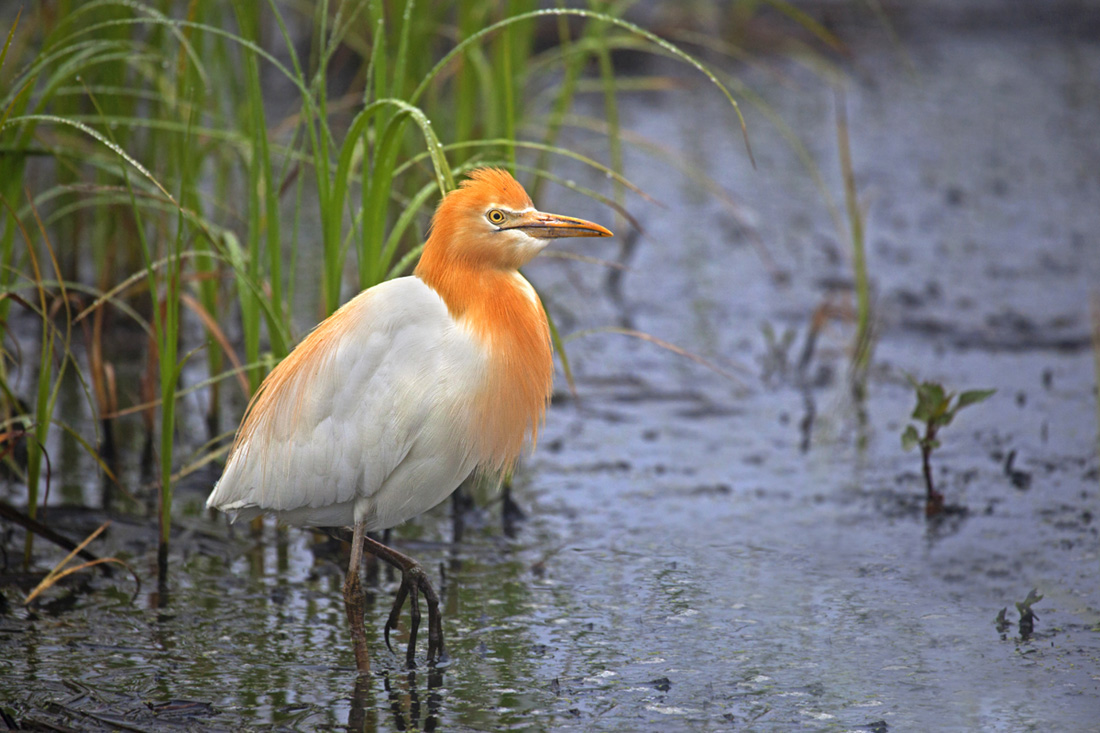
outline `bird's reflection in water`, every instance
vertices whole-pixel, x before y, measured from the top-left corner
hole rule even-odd
[[[386,670],[374,675],[360,675],[356,677],[347,729],[356,733],[378,730],[375,687],[375,679],[380,677],[388,700],[394,728],[400,731],[412,730],[433,731],[438,728],[442,703],[443,669],[433,667],[422,673],[412,670],[398,672]],[[419,685],[427,683],[423,690]]]

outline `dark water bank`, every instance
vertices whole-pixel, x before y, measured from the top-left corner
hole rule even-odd
[[[499,528],[499,504],[470,513],[461,542],[454,543],[447,505],[400,531],[397,543],[440,577],[451,664],[443,670],[406,672],[380,639],[393,585],[384,575],[367,612],[375,674],[357,682],[341,601],[343,557],[338,547],[302,530],[267,527],[259,538],[199,512],[215,474],[192,477],[181,489],[169,587],[155,588],[155,521],[123,514],[92,549],[126,558],[144,581],[139,591],[126,573],[82,573],[28,609],[14,581],[0,592],[0,721],[31,730],[447,729],[662,730],[1090,730],[1100,715],[1100,561],[1095,354],[1090,339],[1089,298],[1100,292],[1100,76],[1100,42],[1029,22],[977,31],[907,15],[899,26],[913,70],[882,32],[851,38],[854,75],[846,96],[856,174],[868,213],[868,263],[876,295],[877,339],[862,424],[845,379],[852,328],[843,318],[828,321],[799,368],[815,308],[851,302],[849,253],[805,168],[759,114],[746,109],[759,168],[752,172],[724,102],[703,86],[624,99],[624,126],[683,154],[737,198],[740,217],[659,161],[631,153],[628,176],[667,207],[629,203],[645,229],[616,282],[592,265],[545,259],[528,269],[564,332],[623,323],[680,345],[738,376],[738,383],[644,341],[615,334],[589,335],[569,343],[579,389],[556,400],[538,449],[517,478],[516,498],[529,517],[511,538]],[[918,456],[899,447],[913,400],[905,373],[960,389],[990,387],[998,393],[945,428],[933,465],[952,512],[926,521]],[[840,203],[833,92],[794,63],[778,63],[781,79],[761,71],[750,80],[805,140]],[[107,517],[99,511],[55,507],[50,524],[70,537],[83,537]],[[1042,595],[1033,632],[1023,638],[1015,605],[1036,587]],[[22,549],[22,531],[0,524],[9,582]],[[62,468],[69,497],[98,490]],[[623,237],[588,253],[614,259]],[[746,224],[766,247],[772,262],[761,259]]]

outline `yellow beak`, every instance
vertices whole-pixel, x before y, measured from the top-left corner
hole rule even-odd
[[[613,236],[612,232],[604,227],[589,221],[577,218],[535,211],[531,211],[521,215],[501,229],[520,229],[536,239],[546,239],[570,237],[608,237]]]

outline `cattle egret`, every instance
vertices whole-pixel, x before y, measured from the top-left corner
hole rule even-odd
[[[437,594],[417,561],[365,535],[369,532],[393,527],[440,503],[473,471],[499,475],[511,468],[528,442],[533,444],[551,394],[553,371],[550,331],[541,301],[519,270],[557,237],[611,237],[611,231],[589,221],[537,211],[522,186],[507,171],[486,168],[473,171],[460,187],[443,198],[434,215],[429,236],[413,275],[384,282],[360,293],[315,328],[267,377],[249,405],[224,470],[206,503],[238,519],[270,514],[292,525],[352,527],[352,551],[343,591],[359,669],[368,669],[359,564],[364,549],[402,571],[402,581],[385,627],[387,646],[407,596],[410,601],[410,630],[406,661],[413,667],[421,592],[428,604],[429,664],[442,657],[444,649]]]

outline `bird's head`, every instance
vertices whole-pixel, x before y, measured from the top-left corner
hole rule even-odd
[[[538,211],[522,186],[507,171],[491,168],[473,170],[459,188],[446,195],[438,207],[432,222],[432,231],[423,253],[464,261],[475,266],[505,269],[516,269],[526,264],[547,246],[551,239],[567,237],[612,237],[612,232],[597,224],[585,220]]]

